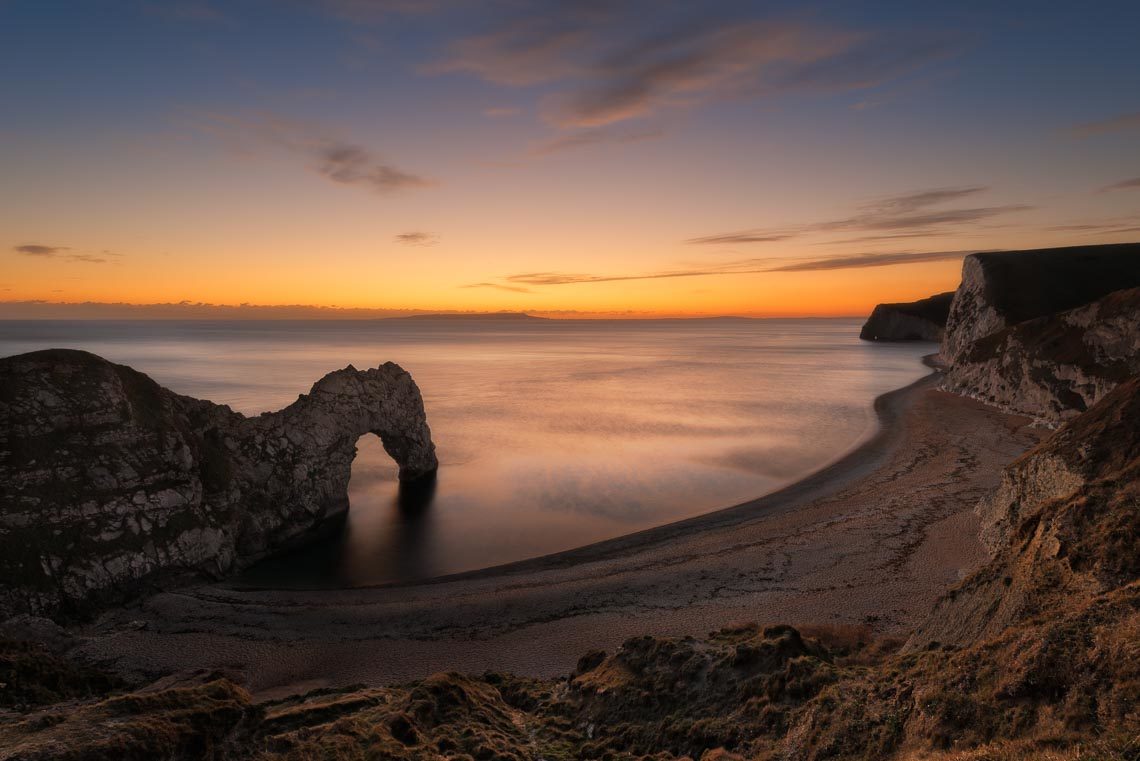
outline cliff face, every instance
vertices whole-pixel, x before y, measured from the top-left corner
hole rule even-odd
[[[1124,380],[1140,372],[1140,288],[1114,292],[1091,304],[1057,314],[1025,321],[983,337],[961,350],[947,372],[943,385],[948,390],[968,394],[1007,410],[1055,424],[1073,418],[1097,402]]]
[[[950,307],[942,349],[943,359],[952,365],[976,341],[1005,328],[1029,320],[1067,310],[1089,303],[1117,290],[1140,287],[1140,243],[973,254],[964,258],[961,283]]]
[[[221,577],[293,542],[347,510],[347,487],[357,438],[373,432],[400,466],[400,479],[414,479],[434,473],[437,463],[419,391],[411,377],[392,362],[363,372],[350,368],[327,374],[293,404],[280,411],[248,419],[225,406],[174,394],[140,373],[84,352],[51,350],[0,359],[0,547],[0,618],[20,612],[66,616],[79,614],[187,576]]]
[[[948,316],[951,302],[954,296],[954,292],[947,292],[914,302],[877,305],[860,332],[861,340],[880,341],[905,341],[910,340],[941,341]]]

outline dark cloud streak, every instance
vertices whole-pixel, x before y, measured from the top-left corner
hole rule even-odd
[[[433,233],[420,231],[414,231],[412,232],[401,233],[394,236],[394,242],[404,245],[413,246],[435,246],[439,241],[439,236]]]
[[[12,247],[12,250],[21,255],[62,261],[95,264],[109,263],[117,255],[109,251],[103,251],[97,254],[93,253],[75,252],[69,247],[38,244],[20,244]]]
[[[794,237],[796,233],[783,233],[759,231],[741,231],[741,232],[718,234],[687,239],[686,243],[698,245],[724,245],[778,242]]]
[[[322,128],[289,120],[270,114],[243,116],[215,113],[193,113],[194,126],[202,131],[216,136],[239,152],[253,154],[258,146],[274,146],[308,158],[314,172],[336,184],[360,187],[378,194],[387,194],[412,189],[430,187],[438,184],[435,180],[403,170],[363,146],[328,135]]]
[[[977,253],[977,250],[909,253],[905,252],[895,253],[871,253],[830,257],[817,260],[795,263],[772,268],[768,272],[799,272],[866,268],[943,261],[958,260],[971,253]]]
[[[31,256],[53,257],[70,250],[68,247],[52,246],[37,244],[24,244],[15,246],[12,249],[18,253]]]
[[[472,289],[475,288],[485,288],[520,293],[533,293],[530,289],[520,286],[514,286],[505,284],[489,282],[480,282],[461,286],[459,287]]]
[[[931,189],[873,200],[860,206],[858,213],[848,217],[806,224],[791,228],[775,229],[754,228],[738,232],[710,235],[687,239],[686,243],[705,245],[763,243],[779,241],[795,237],[841,232],[891,233],[887,235],[859,236],[848,241],[865,241],[903,237],[919,237],[946,233],[947,229],[1007,214],[1031,210],[1032,206],[1018,204],[944,209],[931,209],[930,207],[964,199],[989,190],[984,185],[967,187]]]
[[[334,182],[349,185],[360,185],[378,193],[384,194],[403,189],[427,187],[435,184],[430,180],[404,171],[382,161],[362,147],[342,142],[329,141],[316,148],[319,161],[317,172]]]
[[[927,252],[874,252],[818,258],[797,259],[790,262],[777,258],[753,258],[723,263],[703,268],[694,268],[627,275],[604,275],[581,273],[537,272],[514,274],[503,279],[509,283],[536,286],[551,286],[696,277],[797,272],[868,268],[956,260],[978,250]],[[495,287],[490,283],[481,285]]]

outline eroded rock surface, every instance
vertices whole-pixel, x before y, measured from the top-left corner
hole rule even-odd
[[[1026,415],[1051,424],[1056,424],[1077,416],[1112,391],[1119,383],[1140,372],[1140,288],[1114,292],[1091,304],[1057,314],[1026,321],[984,337],[962,350],[948,370],[943,386],[948,390],[965,393],[1009,411]]]
[[[861,340],[878,341],[903,341],[918,340],[940,342],[942,338],[954,292],[947,292],[914,302],[883,304],[877,305],[860,332]]]
[[[1063,609],[1070,612],[1108,595],[1126,595],[1132,619],[1140,617],[1140,502],[1140,378],[1132,378],[1038,446],[1007,467],[998,491],[979,505],[985,542],[993,555],[993,560],[945,597],[911,638],[910,646],[917,649],[931,642],[967,645],[988,640],[1024,619],[1045,617]]]
[[[964,259],[961,283],[950,307],[942,348],[943,359],[952,365],[976,341],[1018,323],[1068,310],[1089,303],[1117,290],[1140,287],[1140,243],[971,254]]]
[[[347,487],[358,437],[375,433],[399,466],[401,480],[414,480],[434,474],[437,462],[419,390],[409,374],[391,362],[362,372],[350,367],[326,375],[292,405],[273,413],[247,418],[226,406],[175,394],[138,371],[81,351],[49,350],[0,359],[0,577],[0,618],[19,613],[68,617],[189,577],[220,578],[300,539],[348,510]]]

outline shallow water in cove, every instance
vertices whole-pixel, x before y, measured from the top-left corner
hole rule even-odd
[[[542,555],[726,507],[780,488],[831,462],[874,432],[873,399],[926,374],[919,358],[934,349],[930,344],[876,345],[858,341],[859,320],[716,320],[604,321],[421,320],[229,322],[183,321],[0,322],[0,356],[51,347],[82,348],[140,370],[177,392],[226,404],[251,415],[287,405],[325,373],[351,363],[360,368],[391,360],[409,370],[422,390],[441,465],[435,488],[399,493],[395,467],[373,435],[360,439],[350,487],[350,512],[342,530],[310,548],[260,564],[243,577],[250,584],[297,587],[360,585],[426,578]]]

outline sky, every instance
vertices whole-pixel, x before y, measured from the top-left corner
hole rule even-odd
[[[861,315],[878,302],[905,301],[953,289],[969,251],[1140,241],[1140,2],[704,2],[575,0],[0,0],[0,317],[109,314],[110,304],[144,316],[214,313],[365,316],[428,311],[521,311],[550,316]]]

